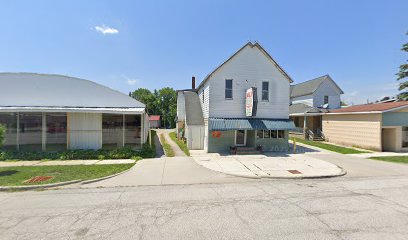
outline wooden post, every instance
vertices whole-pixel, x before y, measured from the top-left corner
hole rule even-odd
[[[149,127],[149,145],[152,146],[152,131]]]
[[[303,129],[304,137],[306,140],[306,133],[307,121],[307,117],[308,116],[304,115],[304,124]]]
[[[293,145],[294,153],[296,153],[296,138],[293,138]]]

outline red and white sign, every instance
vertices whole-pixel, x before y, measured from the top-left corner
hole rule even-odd
[[[253,104],[253,90],[254,89],[251,88],[247,89],[246,94],[246,116],[249,117],[247,116],[252,116]]]
[[[246,90],[246,115],[247,117],[251,117],[256,116],[257,100],[256,88],[252,87]]]

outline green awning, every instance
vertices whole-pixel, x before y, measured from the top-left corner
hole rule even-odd
[[[210,131],[218,131],[241,130],[292,130],[296,129],[296,128],[292,120],[286,119],[275,119],[253,118],[209,118],[208,126]]]

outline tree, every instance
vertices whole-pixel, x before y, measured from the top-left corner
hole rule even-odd
[[[4,126],[0,124],[0,147],[2,147],[4,141],[4,137],[6,129],[5,126]]]
[[[175,90],[172,88],[166,87],[157,91],[158,98],[157,96],[157,98],[159,106],[160,112],[161,110],[162,121],[164,125],[173,128],[175,127],[175,119],[177,112],[177,94]]]
[[[408,81],[402,81],[399,85],[399,90],[402,91],[398,96],[399,99],[403,99],[404,100],[408,99]],[[400,66],[400,70],[396,75],[398,76],[397,80],[400,81],[408,77],[408,64],[406,63],[401,65]],[[402,46],[401,50],[405,52],[408,52],[408,43],[406,43]],[[408,35],[408,31],[406,34]]]
[[[172,88],[167,87],[157,90],[155,89],[152,93],[149,89],[140,88],[131,93],[130,95],[137,100],[145,104],[147,109],[147,113],[150,115],[160,115],[161,117],[163,126],[168,126],[174,128],[175,126],[175,120],[177,108],[177,95],[176,91]]]
[[[131,93],[131,97],[132,97],[146,105],[147,113],[150,115],[155,115],[159,114],[156,103],[156,98],[154,94],[149,90],[144,88],[140,88]]]

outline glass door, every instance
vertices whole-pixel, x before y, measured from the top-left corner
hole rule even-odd
[[[235,133],[235,145],[238,146],[245,146],[246,144],[246,130],[237,130]]]

